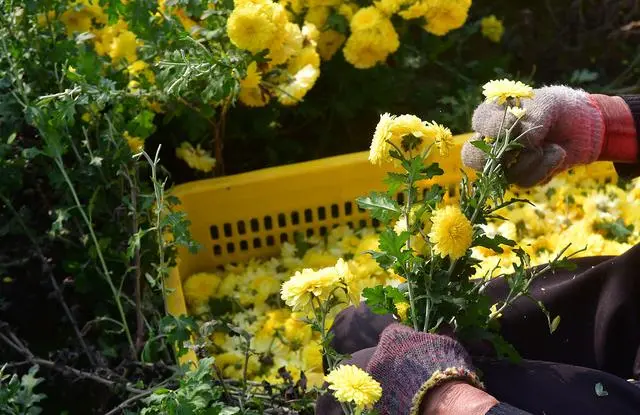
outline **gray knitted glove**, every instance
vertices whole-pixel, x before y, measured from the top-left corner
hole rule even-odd
[[[522,100],[522,107],[527,111],[514,129],[515,136],[534,127],[539,127],[528,132],[520,142],[525,146],[518,154],[511,154],[510,157],[516,157],[515,162],[505,161],[508,166],[507,177],[509,181],[524,187],[529,187],[549,179],[555,174],[578,164],[587,164],[597,160],[603,146],[605,127],[604,120],[595,97],[583,91],[562,86],[552,86],[534,90],[534,98]],[[485,102],[478,106],[473,115],[472,126],[475,133],[470,142],[487,137],[497,137],[504,112],[504,107],[490,102]],[[476,170],[482,170],[486,161],[486,154],[468,142],[462,147],[462,159],[464,164]],[[516,121],[516,117],[508,112],[504,127],[511,127]]]
[[[383,395],[374,408],[382,415],[395,415],[418,414],[421,402],[429,390],[446,381],[455,379],[464,380],[477,387],[483,387],[474,371],[470,357],[461,344],[447,336],[418,332],[404,325],[392,324],[383,331],[380,341],[367,366],[367,371],[382,385]]]

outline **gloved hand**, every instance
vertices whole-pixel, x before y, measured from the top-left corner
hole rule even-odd
[[[531,128],[538,127],[528,132],[520,142],[525,146],[516,156],[516,160],[507,169],[507,180],[524,187],[529,187],[548,180],[554,175],[573,166],[590,163],[599,160],[626,162],[635,162],[637,157],[637,142],[634,122],[629,108],[622,98],[593,94],[563,86],[552,86],[534,90],[534,98],[521,100],[522,106],[526,111],[514,129],[514,137]],[[473,115],[472,126],[476,133],[469,141],[473,141],[487,137],[496,137],[504,114],[504,107],[490,102],[484,102],[477,107]],[[486,154],[468,142],[462,147],[462,160],[465,165],[481,171],[486,161]],[[516,121],[516,117],[508,112],[504,127],[511,127]]]
[[[428,391],[446,381],[453,380],[463,380],[478,388],[483,388],[474,370],[470,357],[461,344],[447,336],[418,332],[398,323],[387,326],[382,334],[379,343],[367,365],[367,371],[381,384],[383,392],[382,397],[375,407],[380,414],[418,414],[421,402]]]

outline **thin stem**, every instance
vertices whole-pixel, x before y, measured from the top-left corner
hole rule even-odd
[[[135,248],[132,266],[135,274],[134,289],[136,317],[136,339],[135,344],[137,353],[141,350],[144,345],[144,337],[145,333],[144,316],[142,310],[141,256],[140,247],[140,243],[136,243]],[[138,194],[137,181],[137,169],[134,164],[132,172],[130,176],[128,170],[124,165],[124,175],[130,186],[131,210],[132,218],[131,229],[132,235],[136,235],[139,229],[137,205]]]
[[[136,358],[136,350],[127,323],[125,314],[123,309],[122,304],[115,286],[111,278],[110,272],[105,260],[99,243],[90,220],[89,220],[76,192],[72,182],[67,173],[59,154],[56,154],[54,159],[71,193],[75,203],[88,229],[90,236],[95,247],[98,258],[107,282],[112,292],[118,311],[120,315],[128,342],[134,359]]]

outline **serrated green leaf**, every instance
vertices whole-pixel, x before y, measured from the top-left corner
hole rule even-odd
[[[398,203],[385,193],[373,192],[367,196],[361,197],[356,200],[359,207],[368,210],[373,218],[377,219],[386,224],[387,223],[400,217],[401,211]]]
[[[444,170],[440,168],[439,164],[437,163],[433,163],[423,168],[420,171],[421,174],[420,179],[430,179],[437,176],[440,176],[444,174]]]

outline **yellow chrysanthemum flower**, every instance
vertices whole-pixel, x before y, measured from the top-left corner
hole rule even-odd
[[[81,33],[86,32],[90,30],[92,26],[92,16],[82,10],[68,9],[61,15],[60,20],[65,26],[69,37],[75,33]]]
[[[137,55],[136,50],[138,45],[138,41],[134,33],[128,30],[123,31],[114,38],[112,42],[108,53],[111,59],[115,62],[125,59],[131,63],[135,62],[137,59]]]
[[[352,32],[374,29],[386,18],[382,13],[382,12],[375,7],[370,6],[363,8],[359,9],[354,15],[350,23],[350,27]]]
[[[328,374],[325,379],[329,384],[328,388],[332,390],[335,397],[339,402],[349,403],[353,403],[360,411],[367,408],[371,408],[382,397],[382,389],[379,383],[371,377],[368,373],[354,365],[344,365],[335,369]]]
[[[518,107],[521,98],[532,98],[534,94],[533,88],[519,81],[513,81],[506,79],[501,80],[494,80],[487,83],[483,87],[483,94],[486,98],[486,102],[495,102],[500,105],[504,104],[509,99],[513,99]]]
[[[481,20],[481,32],[483,36],[495,43],[499,43],[503,35],[504,31],[504,27],[502,21],[498,19],[494,14],[489,16],[485,17]]]
[[[400,7],[406,2],[403,0],[378,0],[374,2],[374,6],[383,13],[388,16],[391,16],[399,11]]]
[[[407,315],[408,311],[410,308],[410,304],[407,302],[403,302],[395,304],[396,309],[398,313],[398,317],[399,317],[401,321],[405,321],[407,319]]]
[[[453,136],[449,128],[434,122],[428,124],[429,133],[433,135],[435,145],[439,152],[442,157],[449,157],[450,149],[454,146]]]
[[[320,68],[320,57],[317,51],[312,47],[306,47],[298,51],[300,52],[290,60],[287,66],[287,71],[291,74],[295,74],[297,73],[307,66],[310,65],[315,68]]]
[[[309,22],[305,22],[301,30],[304,40],[312,46],[318,42],[320,36],[320,32],[315,24]]]
[[[319,54],[323,60],[327,61],[331,59],[344,43],[347,37],[343,34],[334,30],[327,30],[327,31],[320,33],[317,46]]]
[[[427,21],[424,29],[428,32],[438,36],[443,36],[452,30],[457,29],[464,25],[467,19],[469,9],[471,4],[471,0],[424,0],[426,4],[426,10],[424,16]]]
[[[258,69],[257,64],[254,60],[248,65],[245,78],[240,81],[240,88],[257,88],[260,84],[262,80],[262,76]]]
[[[393,160],[389,153],[392,148],[388,141],[388,140],[392,133],[392,124],[395,117],[388,113],[383,113],[376,127],[371,145],[368,159],[372,164],[377,165],[392,162]]]
[[[326,300],[331,292],[339,282],[339,277],[333,267],[328,267],[316,271],[309,269],[304,269],[295,273],[291,278],[282,285],[281,290],[281,296],[285,303],[295,311],[306,310],[313,298],[318,298],[322,301]]]
[[[189,142],[183,142],[176,150],[176,156],[186,162],[191,168],[207,173],[212,171],[216,163],[215,158],[211,157],[210,153],[203,149],[198,145],[195,149]]]
[[[447,206],[435,211],[432,216],[432,224],[431,231],[428,236],[433,245],[434,250],[438,255],[455,260],[465,255],[472,242],[473,230],[471,223],[457,206]]]
[[[142,152],[144,149],[144,140],[139,137],[133,136],[131,136],[129,132],[125,131],[123,135],[131,151],[135,154]]]
[[[68,9],[60,16],[60,20],[65,26],[69,37],[75,33],[80,33],[89,31],[92,28],[93,24],[107,24],[107,17],[104,11],[98,2],[90,0],[80,0],[70,4]]]
[[[318,30],[322,31],[326,23],[331,12],[330,8],[325,6],[319,6],[315,7],[309,8],[305,16],[305,21],[315,25]]]
[[[311,341],[312,333],[311,326],[302,320],[302,315],[293,313],[284,323],[283,326],[283,335],[289,344],[289,347],[293,350],[297,350],[307,344]]]
[[[294,105],[301,101],[308,91],[312,88],[320,74],[319,69],[310,64],[308,64],[294,74],[291,80],[287,83],[278,85],[276,91],[275,90],[279,102],[283,105]]]
[[[274,21],[274,13],[273,9],[275,6],[268,3],[259,4],[248,2],[240,5],[235,8],[229,17],[227,23],[227,31],[229,38],[233,44],[239,48],[255,53],[272,47],[279,36],[279,32],[285,28],[279,28]]]
[[[337,10],[338,14],[342,15],[350,23],[352,19],[355,14],[359,9],[359,6],[355,3],[342,3]]]
[[[183,284],[183,290],[185,299],[187,303],[192,310],[196,310],[200,307],[207,304],[210,298],[214,297],[221,282],[221,278],[217,275],[212,273],[203,272],[191,275]]]
[[[239,95],[239,100],[245,105],[249,107],[262,107],[268,104],[271,98],[271,96],[263,89],[259,87],[254,88],[241,88]]]
[[[436,129],[430,127],[416,116],[407,114],[396,117],[389,114],[383,114],[376,128],[370,149],[369,160],[372,164],[379,165],[393,160],[388,153],[395,147],[409,154],[418,154],[424,151],[430,145],[434,142]]]
[[[415,19],[423,17],[426,13],[429,7],[428,0],[419,0],[410,5],[407,9],[402,10],[398,13],[403,19],[408,20]]]

